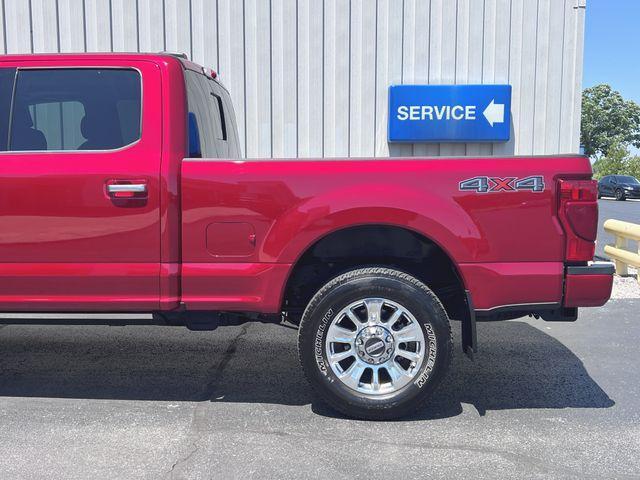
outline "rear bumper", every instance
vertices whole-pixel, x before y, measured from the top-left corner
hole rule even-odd
[[[490,315],[497,310],[513,309],[528,310],[532,304],[536,306],[543,305],[555,308],[559,307],[562,299],[563,288],[564,266],[563,262],[509,262],[507,263],[483,263],[463,264],[459,265],[466,287],[471,293],[476,312],[480,315]]]
[[[608,262],[595,262],[585,266],[566,266],[561,262],[516,262],[510,263],[461,264],[459,267],[473,301],[475,313],[480,317],[495,317],[502,314],[514,318],[536,312],[598,306],[605,305],[611,294],[614,269],[613,264]]]
[[[594,262],[587,266],[568,266],[566,269],[565,286],[563,307],[595,307],[604,305],[610,299],[613,283],[614,265],[609,262]]]

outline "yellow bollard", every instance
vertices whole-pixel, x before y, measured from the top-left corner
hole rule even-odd
[[[631,265],[640,270],[640,225],[612,219],[605,220],[604,227],[605,231],[615,236],[615,245],[606,245],[604,249],[606,255],[614,261],[617,275],[628,275],[628,266]],[[638,242],[637,253],[628,249],[628,244],[629,240]],[[638,275],[638,281],[640,284],[640,275]]]

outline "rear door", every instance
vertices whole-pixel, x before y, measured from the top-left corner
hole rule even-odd
[[[33,62],[27,66],[0,62],[0,211],[0,311],[144,311],[158,308],[160,248],[159,180],[161,149],[161,98],[159,69],[152,62],[138,61],[122,63],[115,60],[95,62],[85,60],[71,66]]]

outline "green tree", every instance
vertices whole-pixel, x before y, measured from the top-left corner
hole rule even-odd
[[[603,157],[616,144],[627,146],[632,145],[640,149],[640,106],[629,100],[625,100],[619,92],[615,91],[607,84],[600,84],[583,90],[582,101],[581,143],[585,148],[585,152],[588,156]]]
[[[621,143],[613,143],[609,148],[605,156],[602,156],[596,160],[593,166],[594,177],[598,179],[604,176],[614,174],[626,174],[627,164],[630,158],[628,150]]]
[[[630,175],[640,180],[640,157],[638,156],[634,156],[629,159],[627,163],[627,170],[626,174]]]

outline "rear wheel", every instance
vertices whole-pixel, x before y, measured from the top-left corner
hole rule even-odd
[[[621,189],[617,189],[615,193],[615,196],[616,200],[621,201],[625,201],[626,199],[626,197],[624,191]]]
[[[312,299],[303,315],[299,337],[299,355],[306,376],[319,395],[335,409],[349,416],[370,419],[388,419],[407,415],[423,405],[446,373],[450,362],[452,348],[449,321],[443,306],[430,289],[410,275],[392,269],[372,267],[350,271],[329,282]]]

